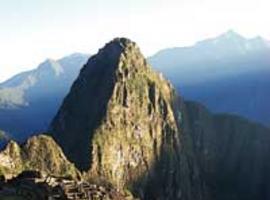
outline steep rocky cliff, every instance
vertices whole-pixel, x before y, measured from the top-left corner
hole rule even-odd
[[[136,195],[145,199],[183,199],[187,200],[202,199],[204,195],[202,191],[203,184],[199,177],[199,173],[189,141],[181,126],[182,115],[181,110],[182,104],[171,84],[160,75],[153,71],[148,64],[135,43],[125,38],[117,38],[109,43],[94,56],[90,58],[88,62],[81,71],[80,75],[73,85],[51,125],[51,131],[53,136],[63,149],[68,158],[76,164],[82,170],[86,170],[88,179],[103,179],[112,183],[120,189],[129,188]]]
[[[40,171],[46,174],[49,174],[61,176],[70,176],[75,178],[80,175],[78,171],[74,165],[69,162],[66,158],[61,149],[54,141],[51,137],[43,135],[31,137],[24,145],[19,146],[16,142],[12,141],[6,146],[4,150],[0,152],[0,174],[10,177],[11,176],[15,176],[21,172],[25,170],[35,170]]]
[[[189,126],[189,132],[193,139],[196,155],[201,168],[201,174],[209,187],[214,198],[220,200],[254,200],[252,199],[262,200],[270,198],[270,194],[269,190],[270,186],[269,180],[270,176],[270,130],[259,124],[251,122],[241,117],[232,115],[224,114],[213,115],[202,105],[192,102],[186,103]]]

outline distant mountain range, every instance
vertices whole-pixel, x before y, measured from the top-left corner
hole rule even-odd
[[[206,105],[212,111],[217,112],[234,113],[262,123],[266,125],[270,125],[270,108],[267,103],[270,102],[270,47],[269,42],[260,37],[249,39],[245,38],[233,31],[229,31],[217,37],[201,41],[190,47],[183,47],[167,49],[161,51],[148,59],[154,68],[163,73],[175,86],[186,99],[198,101]],[[21,73],[0,84],[0,128],[17,140],[23,140],[34,133],[47,130],[48,126],[73,82],[79,73],[80,69],[86,62],[90,56],[77,53],[58,60],[49,59],[39,65],[36,69]]]
[[[189,47],[183,47],[167,49],[161,51],[149,58],[149,62],[158,70],[164,74],[170,79],[185,98],[198,101],[208,106],[211,111],[239,114],[251,119],[265,124],[270,126],[270,107],[267,105],[270,100],[270,81],[269,77],[270,73],[270,47],[269,42],[260,37],[247,39],[233,31],[230,31],[215,38],[205,40],[197,43],[193,46]]]
[[[80,69],[90,56],[76,53],[58,60],[49,59],[40,64],[36,69],[21,73],[0,84],[0,128],[9,133],[18,140],[23,140],[31,134],[35,132],[46,131],[51,120],[62,101],[64,96],[67,94],[72,83],[78,75]]]
[[[168,80],[151,68],[135,43],[125,38],[116,38],[108,43],[87,61],[69,90],[51,124],[47,133],[31,137],[24,143],[20,145],[12,140],[0,153],[0,176],[3,175],[0,181],[0,200],[9,195],[17,197],[23,196],[27,198],[31,195],[35,199],[44,199],[52,192],[59,200],[59,194],[65,194],[71,192],[67,196],[73,199],[93,199],[102,200],[106,199],[115,200],[127,199],[132,200],[138,199],[146,200],[270,200],[270,162],[269,158],[270,146],[270,130],[264,126],[241,117],[229,114],[213,114],[202,105],[195,102],[185,101]],[[127,198],[119,198],[115,193],[105,198],[106,190],[86,196],[83,187],[78,188],[71,184],[71,180],[83,183],[93,183],[97,189],[107,185],[112,189],[123,195]],[[53,175],[55,180],[70,177],[68,183],[70,190],[63,190],[52,182],[48,175]],[[35,195],[34,191],[38,191],[36,185],[43,185],[47,183],[54,185],[54,189],[48,189]],[[5,178],[19,175],[11,180],[12,186],[3,191]],[[33,181],[33,174],[44,174],[39,177],[47,177],[45,182]],[[30,184],[17,184],[22,177],[31,180]],[[45,196],[40,198],[38,194]]]

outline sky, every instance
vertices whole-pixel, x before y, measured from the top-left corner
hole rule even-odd
[[[34,68],[41,62],[47,58],[56,59],[77,52],[93,54],[107,42],[116,37],[127,37],[137,42],[144,54],[148,57],[162,48],[191,45],[197,41],[215,36],[232,29],[246,37],[254,37],[258,35],[270,40],[270,0],[264,0],[0,0],[0,82],[5,80],[16,73]]]

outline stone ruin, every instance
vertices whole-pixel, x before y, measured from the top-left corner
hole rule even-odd
[[[93,184],[83,181],[77,181],[67,177],[45,176],[38,172],[34,171],[25,171],[16,177],[10,180],[7,180],[3,177],[0,178],[0,200],[10,197],[28,200],[123,200],[126,198],[113,188],[108,186],[104,186]]]

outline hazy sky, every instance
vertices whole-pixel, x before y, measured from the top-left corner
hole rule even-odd
[[[1,81],[16,73],[24,70],[33,68],[47,57],[58,59],[56,58],[75,52],[94,53],[107,42],[113,38],[119,36],[124,36],[130,38],[138,43],[145,55],[150,55],[162,48],[177,46],[183,46],[192,44],[198,40],[217,35],[230,29],[233,29],[238,32],[247,37],[252,37],[258,34],[270,40],[270,16],[269,12],[270,4],[270,0],[94,0],[0,0],[0,81]]]

